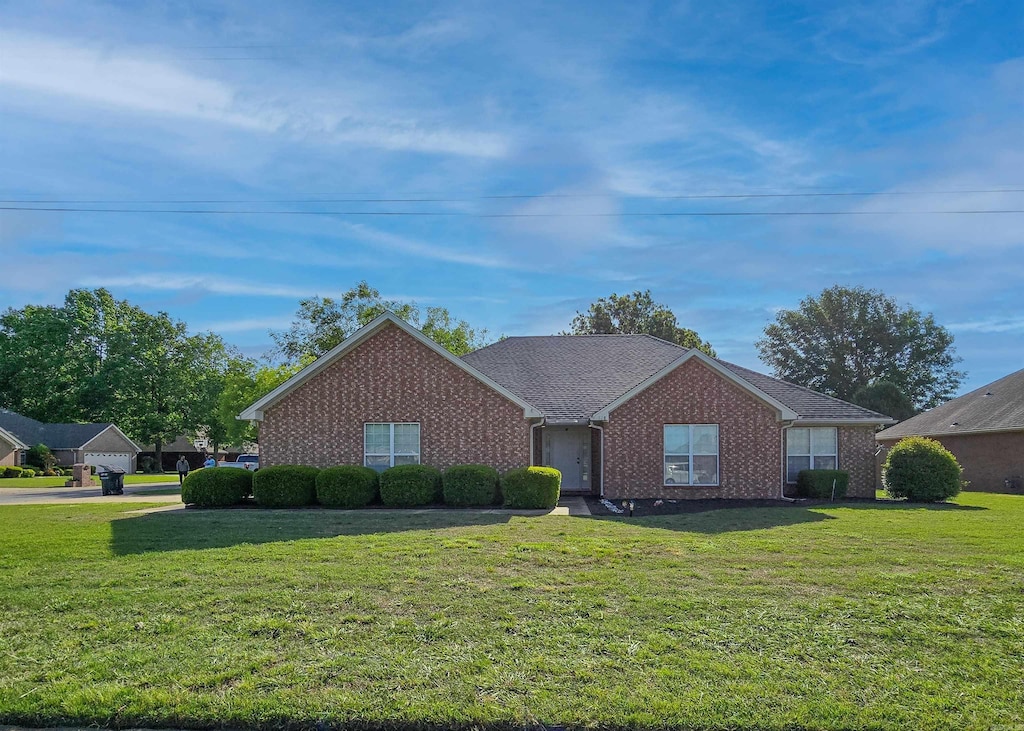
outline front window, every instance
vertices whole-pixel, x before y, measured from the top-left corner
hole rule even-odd
[[[796,483],[799,472],[805,469],[838,469],[837,431],[835,427],[804,427],[802,428],[788,428],[787,433],[787,483]]]
[[[719,484],[719,425],[664,425],[664,485],[677,485],[712,486]]]
[[[365,423],[364,428],[364,465],[380,472],[392,466],[407,464],[418,464],[420,460],[420,425],[416,423]]]

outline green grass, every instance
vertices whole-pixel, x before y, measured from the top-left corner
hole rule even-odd
[[[6,478],[0,478],[0,488],[30,488],[63,487],[71,475],[59,477]],[[133,474],[125,475],[124,481],[126,485],[135,485],[178,481],[178,473],[151,474]],[[99,478],[94,476],[94,479],[99,487]]]
[[[578,727],[820,729],[1020,728],[1024,721],[1024,497],[966,493],[953,505],[926,507],[902,503],[748,509],[640,519],[534,518],[440,510],[420,513],[238,510],[132,514],[138,504],[0,507],[0,724],[51,725],[308,728],[316,724],[394,728],[550,725]]]

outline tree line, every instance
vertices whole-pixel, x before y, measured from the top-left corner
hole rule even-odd
[[[72,289],[60,305],[11,308],[0,315],[0,406],[45,422],[114,422],[139,444],[156,444],[157,451],[181,434],[205,433],[215,447],[256,441],[255,426],[234,416],[386,310],[392,311],[458,356],[490,343],[489,333],[455,317],[444,307],[420,308],[416,303],[387,300],[364,280],[338,298],[316,297],[302,300],[289,329],[271,333],[275,348],[262,359],[246,357],[214,333],[190,333],[186,325],[163,312],[151,314],[103,289]],[[770,366],[775,376],[901,419],[950,399],[963,379],[953,347],[953,336],[932,317],[874,290],[835,286],[804,299],[796,309],[779,311],[756,344],[762,361]],[[680,325],[675,314],[646,291],[600,298],[574,317],[566,334],[648,334],[717,357],[713,346],[695,331]]]

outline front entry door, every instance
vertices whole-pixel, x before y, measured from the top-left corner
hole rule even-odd
[[[590,492],[591,488],[590,441],[590,429],[586,427],[554,427],[544,427],[543,440],[544,464],[559,470],[562,475],[561,490]]]

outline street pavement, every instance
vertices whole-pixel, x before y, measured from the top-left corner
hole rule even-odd
[[[142,485],[129,485],[125,486],[123,495],[102,496],[100,486],[81,488],[55,487],[45,488],[0,488],[0,505],[94,503],[117,502],[157,502],[180,503],[181,499],[180,494],[152,494],[153,491],[159,491],[178,487],[178,482],[150,483]]]

